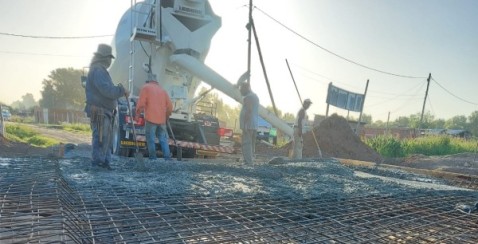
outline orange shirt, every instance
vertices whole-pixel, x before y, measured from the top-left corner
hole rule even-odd
[[[156,124],[165,124],[168,117],[171,115],[173,106],[168,93],[157,83],[159,82],[151,81],[149,83],[145,84],[142,88],[140,92],[139,99],[136,108],[136,115],[140,114],[144,109],[144,113],[146,121]]]

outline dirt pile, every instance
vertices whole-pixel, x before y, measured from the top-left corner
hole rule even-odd
[[[378,153],[366,145],[353,131],[346,119],[336,114],[334,114],[329,117],[320,123],[320,125],[314,129],[315,134],[321,150],[324,157],[333,157],[350,159],[375,162],[381,162],[382,158]],[[304,142],[303,157],[316,157],[318,149],[314,140],[312,132],[304,133]]]
[[[323,121],[319,126],[314,128],[314,132],[322,153],[322,157],[332,157],[350,159],[374,162],[381,162],[382,158],[379,154],[362,142],[358,136],[353,131],[346,119],[336,114],[334,114]],[[256,153],[264,155],[275,156],[282,156],[287,157],[289,149],[293,146],[291,142],[280,148],[273,148],[264,144],[258,143],[256,149]],[[310,131],[303,135],[304,140],[303,157],[306,158],[317,158],[319,155],[317,145],[314,139],[313,133]]]

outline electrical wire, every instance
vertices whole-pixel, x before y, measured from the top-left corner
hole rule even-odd
[[[2,51],[0,49],[0,53],[8,54],[25,55],[43,56],[47,56],[64,57],[81,58],[85,57],[87,56],[75,55],[62,55],[56,54],[38,53],[34,53],[20,52]]]
[[[432,80],[440,87],[446,92],[450,95],[464,102],[474,105],[478,105],[478,103],[475,103],[462,98],[454,94],[444,87],[437,81],[432,77]]]
[[[367,69],[384,74],[399,77],[406,78],[417,79],[428,78],[426,77],[413,76],[407,75],[403,75],[377,69],[357,62],[345,57],[340,55],[325,48],[316,43],[302,35],[292,29],[271,16],[256,6],[253,7],[258,10],[266,16],[283,27],[304,40],[321,49],[335,56],[348,62]]]
[[[413,100],[415,100],[410,98],[418,97],[418,94],[422,89],[425,84],[424,82],[420,83],[419,83],[415,86],[403,92],[404,93],[397,94],[393,97],[385,101],[370,105],[367,105],[367,108],[385,104],[392,101],[396,101],[398,97],[405,96],[404,94],[412,93],[411,92],[411,91],[416,90],[416,92],[411,95],[405,95],[411,97],[407,99],[405,103],[406,104]]]
[[[429,93],[427,97],[427,102],[430,108],[431,114],[435,116],[436,116],[436,114],[433,107],[431,100],[431,97]]]
[[[8,33],[0,32],[0,35],[27,38],[46,39],[86,39],[99,38],[110,37],[114,35],[104,35],[84,36],[44,36],[28,35],[16,34],[12,33]]]

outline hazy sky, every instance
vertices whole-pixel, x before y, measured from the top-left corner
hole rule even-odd
[[[329,82],[354,93],[364,93],[366,81],[370,80],[363,113],[371,114],[373,119],[386,120],[390,111],[390,120],[421,112],[425,93],[428,74],[432,74],[426,110],[437,118],[447,119],[457,115],[469,116],[472,112],[478,110],[478,83],[475,72],[478,66],[478,1],[472,0],[289,0],[254,0],[254,19],[270,85],[278,109],[295,114],[300,106],[299,99],[286,63],[288,61],[302,99],[310,98],[313,102],[308,114],[326,114],[325,96]],[[38,101],[43,82],[54,69],[71,67],[79,69],[88,65],[98,43],[110,43],[120,17],[129,8],[131,1],[127,0],[0,0],[0,101],[8,104],[19,99],[27,93],[32,93]],[[248,0],[210,0],[214,12],[222,18],[222,26],[214,38],[205,63],[234,84],[247,67],[247,36]],[[252,87],[259,96],[263,106],[271,105],[271,101],[254,43],[253,42]],[[102,38],[63,39],[19,37],[14,35],[54,37],[82,37],[108,35]],[[330,106],[329,113],[347,115],[347,111]],[[350,111],[350,116],[359,117],[358,113]],[[226,102],[236,105],[231,99],[225,98]]]

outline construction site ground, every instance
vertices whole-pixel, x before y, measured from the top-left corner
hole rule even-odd
[[[45,132],[54,134],[58,132],[64,143],[76,144],[75,148],[58,157],[59,147],[42,149],[0,138],[0,243],[314,243],[476,243],[478,239],[478,161],[474,153],[436,157],[414,156],[397,159],[383,159],[358,139],[343,118],[331,116],[315,130],[323,158],[317,158],[318,149],[310,134],[304,136],[304,160],[290,160],[286,158],[289,145],[277,149],[259,142],[256,149],[257,156],[254,165],[243,165],[240,153],[221,155],[214,159],[187,159],[171,161],[151,162],[145,159],[142,165],[134,158],[114,157],[111,171],[91,168],[90,161],[91,147],[88,136],[80,136],[62,131]]]

